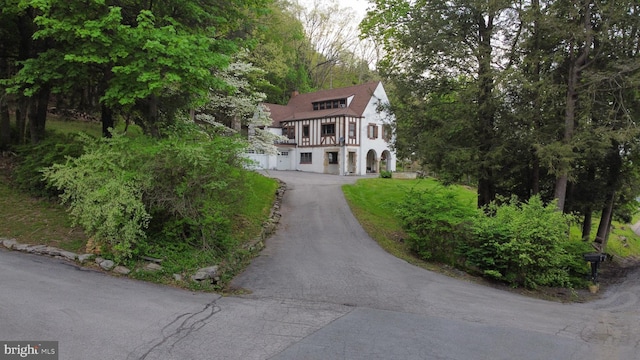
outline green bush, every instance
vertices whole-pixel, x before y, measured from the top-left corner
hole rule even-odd
[[[231,237],[230,221],[244,193],[244,158],[240,155],[245,144],[232,138],[220,136],[211,138],[192,128],[181,130],[173,136],[160,140],[142,136],[133,139],[115,135],[110,139],[99,139],[87,146],[84,154],[76,159],[70,159],[67,163],[54,165],[45,171],[45,177],[51,185],[63,191],[62,198],[69,206],[74,220],[100,245],[120,262],[152,249],[154,242],[178,241],[203,249],[223,253],[235,245],[235,240]]]
[[[433,260],[453,264],[457,263],[456,251],[469,235],[469,226],[471,222],[478,214],[472,205],[461,201],[454,190],[446,187],[439,186],[427,191],[421,192],[411,190],[397,208],[397,214],[409,236],[407,241],[412,250],[422,258],[428,260]]]
[[[463,245],[459,253],[465,257],[467,267],[481,273],[485,276],[506,282],[515,287],[520,286],[535,288],[540,285],[555,286],[571,286],[569,267],[575,257],[566,251],[564,246],[568,241],[568,220],[562,213],[558,212],[554,204],[544,205],[539,197],[534,196],[527,203],[519,204],[513,199],[502,206],[491,205],[488,212],[492,214],[475,218],[472,229],[473,235],[470,242]]]
[[[38,144],[34,145],[29,144],[17,147],[18,160],[17,164],[12,173],[13,182],[15,183],[17,188],[34,196],[41,197],[56,197],[61,193],[57,189],[47,185],[47,182],[43,179],[42,174],[43,169],[51,166],[54,164],[65,163],[69,157],[76,158],[82,155],[85,142],[83,139],[88,135],[70,134],[66,134],[50,132],[45,139]]]
[[[384,170],[380,172],[379,177],[382,178],[392,178],[392,173],[393,172]]]
[[[135,156],[131,140],[117,136],[112,139],[100,139],[87,142],[84,155],[70,160],[63,164],[56,164],[44,170],[44,177],[49,184],[62,192],[61,196],[62,202],[68,204],[71,216],[75,225],[80,225],[88,236],[93,237],[96,244],[102,247],[104,251],[112,252],[117,261],[132,257],[136,249],[136,244],[143,242],[146,236],[145,231],[150,217],[142,201],[142,196],[145,184],[149,183],[146,175],[138,171],[140,164],[143,160]]]

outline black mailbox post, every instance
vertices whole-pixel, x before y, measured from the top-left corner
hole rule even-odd
[[[591,279],[593,283],[593,284],[597,284],[598,270],[599,264],[604,261],[605,261],[606,257],[606,255],[601,253],[587,253],[589,254],[584,254],[584,259],[589,262],[590,262],[591,266]]]

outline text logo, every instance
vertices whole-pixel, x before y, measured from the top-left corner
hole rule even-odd
[[[41,360],[58,360],[58,341],[0,341],[0,360],[26,359]]]

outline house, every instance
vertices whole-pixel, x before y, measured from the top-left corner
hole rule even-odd
[[[277,143],[278,155],[253,154],[249,156],[258,163],[258,167],[264,169],[292,170],[341,175],[362,175],[370,173],[377,173],[383,170],[394,171],[396,163],[395,155],[390,146],[392,137],[391,118],[381,105],[389,104],[388,98],[381,82],[371,82],[365,84],[304,94],[293,93],[287,105],[264,104],[269,108],[273,122],[269,131],[283,135],[286,140]]]

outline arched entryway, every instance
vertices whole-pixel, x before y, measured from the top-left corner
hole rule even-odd
[[[367,154],[366,171],[368,173],[377,173],[378,171],[378,162],[377,155],[375,151],[376,150],[369,150]]]
[[[380,170],[383,171],[391,171],[390,164],[391,159],[391,155],[390,151],[386,150],[385,149],[382,153],[380,160]]]

